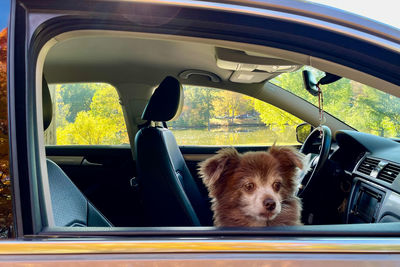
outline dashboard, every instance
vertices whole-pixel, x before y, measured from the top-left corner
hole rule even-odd
[[[367,223],[400,222],[400,144],[393,140],[360,132],[343,130],[336,133],[336,145],[330,159],[339,165],[343,170],[343,174],[349,178],[349,197],[346,214],[346,223]]]

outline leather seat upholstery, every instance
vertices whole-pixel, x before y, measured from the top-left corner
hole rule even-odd
[[[55,226],[65,227],[66,226],[77,226],[108,227],[113,226],[88,200],[73,183],[58,165],[47,158],[47,167],[53,214]],[[43,109],[43,114],[44,130],[50,125],[52,118],[52,104],[49,89],[45,78],[43,77],[42,99]]]
[[[161,126],[151,126],[149,122],[146,127],[140,129],[135,138],[135,154],[136,158],[138,179],[141,196],[146,214],[149,221],[149,226],[189,226],[212,225],[212,214],[210,210],[207,198],[202,197],[197,185],[189,171],[172,132],[165,127]],[[169,76],[165,78],[153,94],[144,111],[142,117],[143,120],[161,122],[168,121],[179,115],[179,111],[183,97],[182,85],[174,78]]]

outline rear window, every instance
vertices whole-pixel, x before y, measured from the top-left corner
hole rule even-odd
[[[74,84],[55,84],[49,85],[53,103],[53,117],[52,122],[45,133],[45,143],[48,145],[110,145],[129,144],[127,132],[121,105],[120,106],[118,93],[114,87],[105,83],[76,83]]]

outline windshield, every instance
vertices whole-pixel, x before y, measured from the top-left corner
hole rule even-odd
[[[400,99],[396,97],[360,83],[344,78],[342,78],[335,83],[320,86],[323,92],[324,102],[324,110],[333,116],[344,122],[359,131],[386,137],[400,137]],[[269,82],[271,82],[289,91],[311,103],[318,107],[318,97],[313,96],[305,90],[303,85],[302,70],[306,69],[311,70],[318,80],[325,75],[324,73],[310,67],[305,67],[295,72],[282,74]]]

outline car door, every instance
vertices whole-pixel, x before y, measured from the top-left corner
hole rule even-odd
[[[98,30],[127,31],[183,37],[205,38],[271,47],[334,62],[352,70],[364,72],[394,84],[400,84],[398,76],[398,54],[393,47],[397,37],[387,38],[383,45],[380,40],[392,32],[385,27],[377,34],[373,22],[363,21],[359,25],[359,18],[300,2],[289,3],[265,2],[189,2],[81,1],[66,1],[62,2],[13,0],[9,30],[8,74],[10,155],[14,197],[16,241],[0,243],[2,254],[0,260],[13,263],[33,260],[39,264],[57,263],[66,265],[77,263],[106,265],[110,263],[124,264],[129,263],[184,265],[203,264],[240,265],[248,264],[277,266],[288,265],[304,266],[325,264],[345,266],[367,263],[374,266],[387,265],[397,265],[399,261],[399,232],[395,224],[384,227],[355,226],[323,227],[297,227],[290,229],[273,229],[174,228],[162,229],[140,228],[56,228],[51,221],[51,211],[45,164],[46,152],[42,132],[41,87],[44,45],[59,33],[80,30]],[[92,164],[114,164],[117,159],[128,159],[127,152],[109,149],[104,151],[94,149],[89,152],[81,150],[67,149],[58,151],[49,147],[46,151],[54,156],[60,155],[65,160],[67,155],[78,157],[84,170]],[[188,161],[193,166],[204,158],[197,155],[210,155],[220,148],[181,147]],[[365,33],[375,36],[372,41],[365,41]],[[111,160],[106,153],[119,154],[117,158]],[[99,157],[91,157],[91,153],[99,153]],[[257,149],[247,145],[245,149]]]

